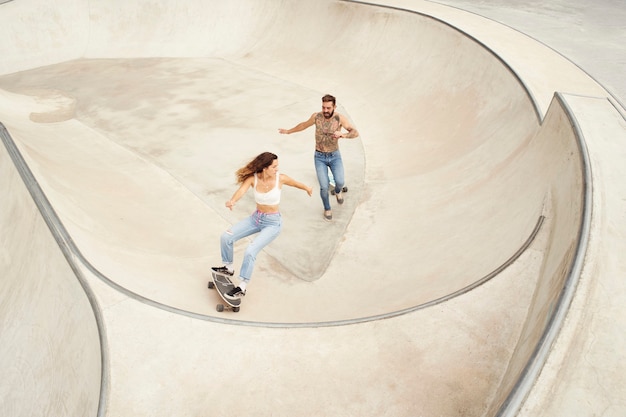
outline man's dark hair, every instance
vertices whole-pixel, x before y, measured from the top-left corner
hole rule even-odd
[[[322,97],[322,102],[332,102],[334,106],[335,104],[336,106],[336,98],[333,96],[329,94],[327,94]]]

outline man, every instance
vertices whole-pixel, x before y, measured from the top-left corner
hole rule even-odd
[[[322,111],[312,114],[308,120],[300,123],[290,129],[279,129],[280,134],[289,134],[301,131],[315,124],[315,167],[320,188],[320,193],[324,208],[324,219],[332,221],[332,212],[329,199],[329,188],[330,182],[329,169],[335,181],[335,196],[339,205],[344,203],[343,189],[345,182],[343,165],[338,142],[340,138],[352,139],[358,137],[359,133],[343,115],[335,113],[336,105],[336,98],[328,94],[322,97]]]

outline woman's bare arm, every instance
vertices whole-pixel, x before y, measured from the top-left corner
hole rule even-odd
[[[254,180],[254,176],[250,176],[245,180],[233,195],[230,200],[225,203],[226,207],[232,210],[235,204],[247,191],[252,185]]]
[[[281,184],[287,185],[290,186],[301,189],[307,192],[309,196],[311,196],[313,191],[312,188],[300,182],[295,180],[288,176],[284,174],[280,174],[280,178]]]

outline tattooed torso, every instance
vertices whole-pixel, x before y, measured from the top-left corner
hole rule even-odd
[[[323,152],[333,152],[338,150],[338,139],[333,137],[333,133],[341,129],[341,124],[339,116],[335,113],[330,119],[326,119],[321,112],[316,115],[315,124],[316,129],[315,132],[316,150]]]

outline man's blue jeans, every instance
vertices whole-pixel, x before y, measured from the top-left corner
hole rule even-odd
[[[320,187],[320,194],[323,204],[325,210],[331,210],[329,198],[329,188],[330,182],[328,174],[328,168],[330,168],[335,181],[335,193],[341,192],[345,183],[343,162],[339,150],[332,152],[325,152],[315,151],[314,162],[318,180]]]
[[[257,254],[280,234],[282,227],[282,218],[280,212],[272,213],[263,213],[257,210],[250,216],[237,223],[221,235],[221,253],[222,261],[226,264],[233,264],[234,243],[239,240],[252,234],[259,233],[248,246],[245,251],[243,261],[240,272],[240,278],[246,282],[250,281]]]

